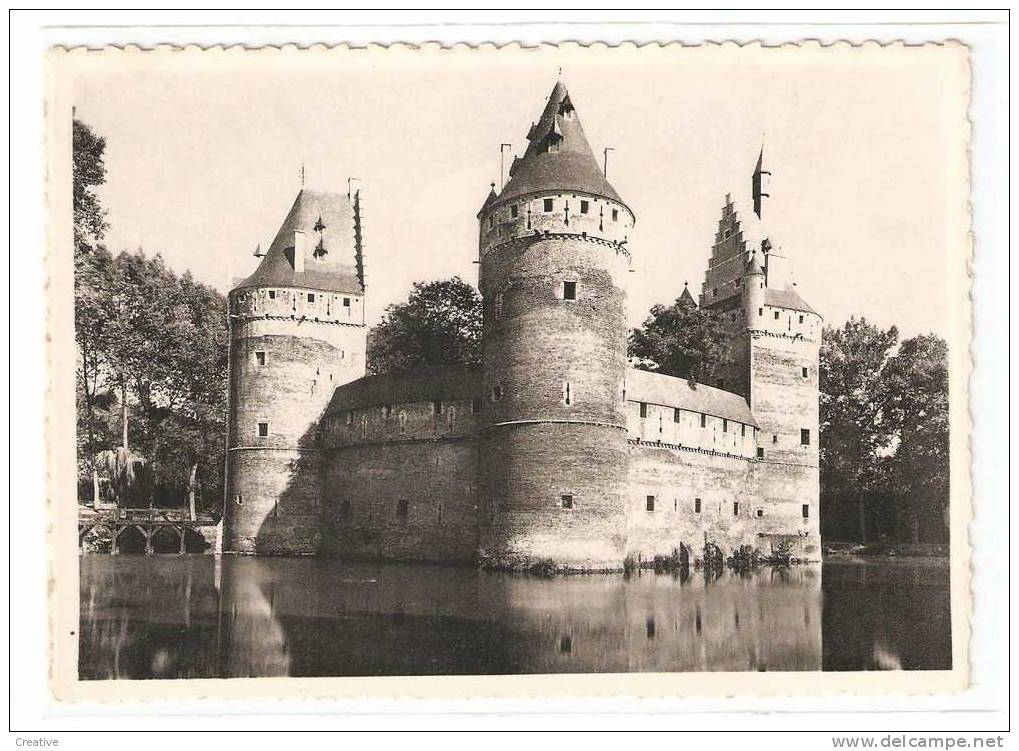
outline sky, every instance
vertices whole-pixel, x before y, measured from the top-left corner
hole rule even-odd
[[[373,324],[388,304],[405,299],[412,282],[458,276],[477,283],[477,212],[500,171],[499,144],[508,143],[522,156],[529,124],[537,119],[560,71],[597,158],[609,146],[608,178],[638,219],[629,243],[635,272],[629,275],[629,324],[639,324],[652,304],[672,302],[687,282],[698,293],[726,192],[745,202],[759,148],[772,178],[763,218],[767,233],[788,259],[800,293],[832,326],[855,314],[884,326],[896,324],[904,336],[930,332],[946,335],[964,293],[966,190],[966,66],[964,53],[950,47],[739,47],[731,44],[699,47],[382,49],[318,51],[127,53],[82,66],[74,85],[75,114],[106,139],[107,184],[99,191],[111,225],[105,242],[112,251],[142,249],[222,291],[256,267],[255,245],[267,248],[300,188],[301,163],[307,187],[346,192],[348,177],[356,177],[363,192],[368,320]]]

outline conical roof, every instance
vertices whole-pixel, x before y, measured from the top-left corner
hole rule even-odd
[[[481,208],[478,213],[479,216],[492,204],[496,201],[498,197],[495,191],[495,184],[491,183],[490,191],[485,200]]]
[[[746,264],[743,276],[752,276],[759,275],[763,276],[764,272],[762,268],[759,264],[756,257],[756,253],[752,253],[750,260]]]
[[[255,272],[235,287],[235,289],[272,286],[305,288],[325,291],[363,294],[363,285],[357,273],[357,262],[360,251],[355,231],[356,216],[353,203],[346,194],[342,194],[302,189]],[[304,271],[296,271],[294,267],[294,234],[298,230],[305,234]]]
[[[565,86],[557,80],[538,122],[532,125],[528,135],[529,144],[522,158],[514,161],[510,171],[511,178],[499,196],[499,202],[535,193],[554,191],[577,191],[623,203],[620,197],[605,177],[591,149]]]
[[[686,308],[697,307],[697,304],[689,290],[688,284],[684,284],[684,288],[678,302],[679,302],[680,307]]]

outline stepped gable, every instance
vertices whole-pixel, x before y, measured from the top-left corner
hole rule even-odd
[[[498,198],[500,203],[531,194],[558,191],[578,192],[606,198],[622,204],[622,200],[607,180],[591,149],[565,86],[558,80],[538,121],[528,132],[528,146],[523,157],[514,161],[510,171],[510,179]],[[550,151],[549,142],[554,144]]]
[[[758,424],[745,399],[738,394],[701,384],[692,387],[687,379],[630,368],[626,372],[626,397],[628,401],[646,402],[714,416],[757,427]]]
[[[435,366],[416,369],[407,373],[370,375],[337,387],[325,413],[331,414],[357,408],[383,405],[422,402],[437,400],[471,400],[481,395],[481,370],[455,366]]]
[[[359,254],[355,232],[355,211],[353,203],[345,193],[335,193],[302,189],[255,272],[237,285],[235,289],[255,287],[293,287],[360,295],[364,293],[357,266]],[[302,231],[305,236],[304,271],[296,271],[294,267],[294,231]]]

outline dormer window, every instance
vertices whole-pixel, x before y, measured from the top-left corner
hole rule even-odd
[[[546,145],[546,149],[547,153],[557,153],[559,150],[559,139],[555,138],[549,138]]]

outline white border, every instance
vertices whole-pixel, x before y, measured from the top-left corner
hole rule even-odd
[[[258,12],[241,16],[234,12],[83,12],[17,12],[10,20],[11,97],[10,102],[10,265],[18,272],[10,279],[10,351],[15,353],[10,420],[18,442],[12,447],[10,508],[17,513],[16,530],[8,530],[15,569],[11,583],[11,728],[22,732],[97,729],[211,729],[449,728],[457,712],[457,727],[520,729],[546,727],[819,730],[988,730],[1005,728],[1008,694],[1008,599],[1007,458],[1005,326],[1007,265],[1006,196],[1008,30],[1001,13],[928,12],[918,16],[903,11],[865,14],[876,25],[859,23],[863,16],[849,12],[655,13],[571,14],[580,23],[550,23],[567,13],[385,13]],[[973,687],[953,697],[845,697],[820,699],[765,699],[606,700],[429,702],[269,702],[240,704],[214,701],[164,703],[155,718],[149,705],[55,707],[48,697],[44,585],[46,572],[43,442],[44,320],[43,226],[42,51],[52,44],[163,43],[243,43],[247,45],[326,42],[523,41],[617,41],[759,39],[767,43],[812,38],[827,41],[958,39],[971,47],[974,80],[972,109],[975,336],[973,349],[974,555]],[[103,747],[120,746],[125,735],[102,739]],[[442,25],[449,18],[479,26]],[[605,20],[632,21],[607,27]]]

